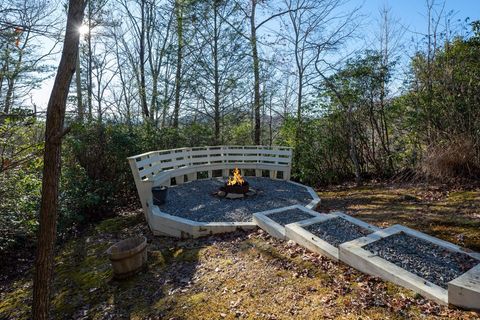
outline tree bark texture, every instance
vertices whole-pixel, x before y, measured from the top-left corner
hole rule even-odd
[[[215,125],[214,136],[214,144],[220,144],[220,91],[219,68],[218,45],[219,36],[218,18],[218,1],[214,1],[214,24],[213,49],[214,71],[214,121]]]
[[[93,108],[92,104],[93,86],[92,80],[93,68],[93,60],[92,43],[91,39],[92,19],[92,7],[91,0],[84,0],[88,2],[88,31],[87,35],[88,55],[88,71],[87,76],[88,80],[87,91],[88,116],[89,121],[92,121],[93,117]]]
[[[82,99],[81,77],[80,60],[80,50],[77,50],[77,58],[75,76],[76,74],[76,84],[77,104],[78,120],[83,123],[85,112],[84,107]]]
[[[147,1],[141,0],[141,18],[140,39],[139,56],[140,62],[139,66],[140,70],[140,95],[142,108],[145,119],[150,120],[150,114],[147,102],[146,92],[146,88],[145,63],[145,2]]]
[[[251,34],[251,38],[250,40],[252,48],[253,65],[254,77],[254,144],[260,145],[261,141],[261,130],[260,107],[260,70],[258,53],[257,42],[255,19],[255,13],[257,0],[252,0],[252,8],[250,18]]]
[[[177,24],[177,59],[175,81],[175,99],[173,119],[173,124],[171,125],[175,128],[178,128],[179,122],[180,101],[181,79],[182,66],[183,54],[183,10],[181,0],[175,0],[175,12]]]
[[[32,314],[33,319],[48,319],[54,260],[54,249],[56,234],[56,229],[60,172],[61,166],[61,142],[64,131],[64,121],[67,98],[71,81],[75,70],[78,53],[79,37],[78,27],[82,24],[84,8],[84,0],[70,0],[69,3],[64,46],[47,109],[45,137],[44,163],[42,185],[42,193],[40,211],[40,222],[35,263]]]

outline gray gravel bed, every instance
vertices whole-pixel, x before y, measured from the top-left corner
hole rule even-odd
[[[228,199],[211,195],[224,185],[225,180],[221,179],[212,179],[198,180],[169,188],[166,203],[160,206],[160,210],[166,213],[180,217],[200,222],[251,222],[253,213],[263,211],[299,204],[306,205],[313,200],[311,196],[305,187],[296,185],[283,180],[274,180],[267,178],[246,177],[250,187],[256,190],[257,194],[253,196],[239,199]]]
[[[269,214],[266,216],[284,227],[287,223],[288,224],[308,219],[315,217],[315,216],[308,213],[302,210],[298,209],[290,209],[288,210],[282,211]]]
[[[447,289],[448,287],[447,283],[456,278],[473,267],[480,262],[466,254],[451,251],[425,240],[401,232],[387,237],[371,243],[363,247],[365,249],[392,263],[441,287]]]
[[[336,217],[325,221],[309,225],[304,228],[311,233],[323,240],[336,247],[343,243],[365,236],[373,232],[372,230],[364,228],[353,223],[340,217]]]

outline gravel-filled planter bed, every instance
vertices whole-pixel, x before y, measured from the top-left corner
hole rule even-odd
[[[339,260],[339,245],[346,242],[363,237],[379,230],[378,228],[341,212],[335,212],[328,214],[323,214],[316,218],[290,224],[285,227],[287,238],[292,240],[301,245],[315,252],[328,257],[334,260]]]
[[[370,234],[374,231],[372,229],[364,228],[347,220],[340,217],[335,218],[331,219],[309,225],[304,227],[306,230],[329,243],[335,247],[338,247],[342,243],[347,242]]]
[[[339,245],[339,256],[340,260],[365,273],[379,277],[410,289],[428,298],[445,305],[451,304],[470,309],[480,310],[480,254],[440,239],[428,235],[401,225],[395,225],[361,238]]]
[[[198,180],[176,186],[171,187],[168,192],[167,202],[158,208],[163,212],[175,216],[199,222],[251,222],[253,213],[263,211],[295,205],[307,206],[313,199],[306,187],[283,180],[277,180],[266,178],[250,177],[246,177],[250,185],[257,192],[254,196],[237,199],[231,199],[221,198],[214,195],[225,182],[225,179],[212,179]]]
[[[272,220],[281,225],[284,226],[288,224],[304,220],[309,219],[313,217],[311,214],[304,211],[298,208],[294,208],[296,209],[291,209],[272,213],[268,214],[268,218],[272,219]]]
[[[451,251],[428,241],[401,232],[370,243],[363,248],[369,251],[376,255],[421,277],[443,288],[448,289],[448,282],[458,277],[476,265],[480,262],[466,254]]]
[[[286,226],[290,225],[295,222],[308,221],[325,216],[325,215],[312,210],[300,205],[295,205],[293,206],[254,213],[254,223],[267,232],[272,236],[281,239],[287,239],[286,234]]]

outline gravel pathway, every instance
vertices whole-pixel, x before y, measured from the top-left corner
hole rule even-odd
[[[439,246],[419,238],[411,236],[403,232],[401,232],[376,241],[364,247],[363,248],[400,267],[446,289],[448,288],[447,283],[456,278],[476,265],[479,261],[465,254],[447,250]]]
[[[253,213],[263,211],[299,204],[306,205],[313,200],[306,188],[301,186],[296,185],[283,180],[274,180],[267,178],[248,177],[247,179],[251,188],[255,189],[257,194],[253,196],[240,199],[226,199],[211,195],[220,188],[219,187],[224,185],[224,179],[216,179],[198,180],[169,188],[166,204],[159,206],[160,210],[169,214],[196,221],[203,222],[251,222]]]
[[[315,217],[315,216],[308,213],[302,210],[298,209],[289,209],[291,210],[287,210],[266,215],[268,217],[274,221],[284,226],[288,224],[308,219]]]
[[[337,247],[342,243],[350,241],[367,235],[373,232],[372,230],[361,227],[349,221],[339,217],[336,217],[325,221],[309,225],[304,228],[316,236],[327,242],[335,247]]]

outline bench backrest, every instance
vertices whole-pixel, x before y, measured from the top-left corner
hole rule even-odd
[[[279,166],[291,167],[292,151],[291,147],[273,146],[207,146],[205,147],[200,147],[182,148],[150,152],[130,157],[128,159],[132,168],[137,168],[138,176],[141,180],[150,180],[155,178],[155,176],[165,171],[173,170],[188,167],[202,167],[206,165],[227,164],[252,164],[252,169],[256,169],[256,164],[269,164]]]

